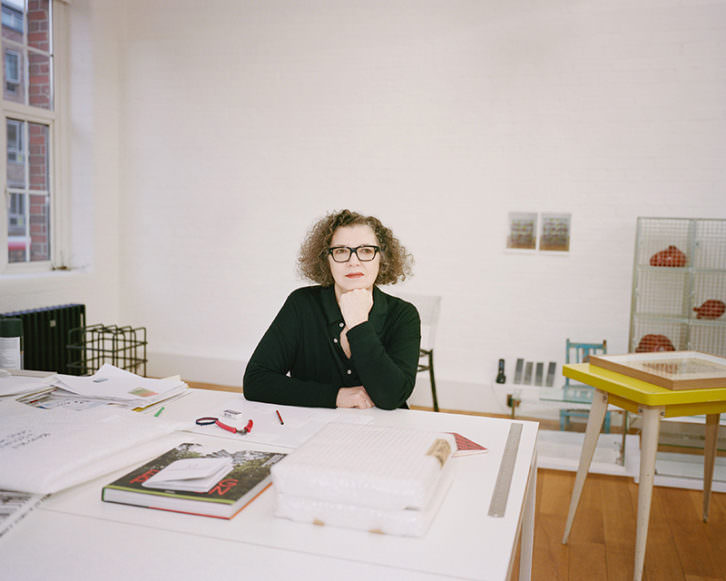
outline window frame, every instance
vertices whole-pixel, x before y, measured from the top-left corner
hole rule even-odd
[[[48,152],[49,230],[50,255],[48,260],[9,262],[10,223],[10,195],[16,189],[8,187],[6,170],[0,171],[0,191],[2,198],[0,205],[0,275],[48,272],[47,271],[69,268],[70,244],[70,201],[68,182],[70,157],[68,153],[70,140],[67,131],[69,124],[68,88],[69,66],[68,6],[65,0],[49,0],[49,9],[52,21],[51,36],[52,53],[50,74],[52,79],[52,110],[7,100],[0,93],[0,155],[7,161],[7,119],[23,121],[27,124],[36,123],[48,126]],[[26,211],[30,203],[27,195],[25,201]],[[25,190],[29,196],[32,191],[28,186]],[[27,41],[19,50],[27,49]]]

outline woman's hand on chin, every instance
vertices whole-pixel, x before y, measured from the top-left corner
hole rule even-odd
[[[373,305],[372,287],[365,289],[355,289],[341,294],[339,300],[339,306],[347,327],[349,329],[359,324],[368,320],[368,316]]]

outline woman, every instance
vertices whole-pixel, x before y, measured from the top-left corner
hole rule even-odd
[[[420,319],[414,305],[380,291],[376,284],[394,284],[410,273],[411,257],[379,219],[344,210],[325,217],[315,224],[301,247],[298,263],[302,274],[319,285],[299,288],[291,294],[254,351],[244,374],[244,394],[247,399],[280,404],[323,407],[369,408],[374,406],[385,409],[404,408],[414,386],[419,356],[420,336]]]

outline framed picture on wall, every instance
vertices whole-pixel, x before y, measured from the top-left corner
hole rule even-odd
[[[569,252],[570,240],[571,214],[567,213],[542,213],[541,216],[539,250],[546,251]]]
[[[531,212],[511,212],[508,214],[509,226],[509,231],[507,239],[507,249],[535,250],[537,245],[537,213]]]

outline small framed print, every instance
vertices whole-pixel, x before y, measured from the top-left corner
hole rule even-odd
[[[673,390],[678,390],[726,387],[726,359],[720,357],[693,351],[673,351],[669,352],[641,353],[621,355],[591,355],[589,364],[613,371]]]
[[[507,249],[535,250],[537,245],[537,213],[510,212],[508,216],[509,222],[509,233],[507,239]]]
[[[539,250],[546,251],[569,252],[570,244],[570,236],[571,214],[567,213],[558,214],[550,213],[542,213],[540,231]]]

